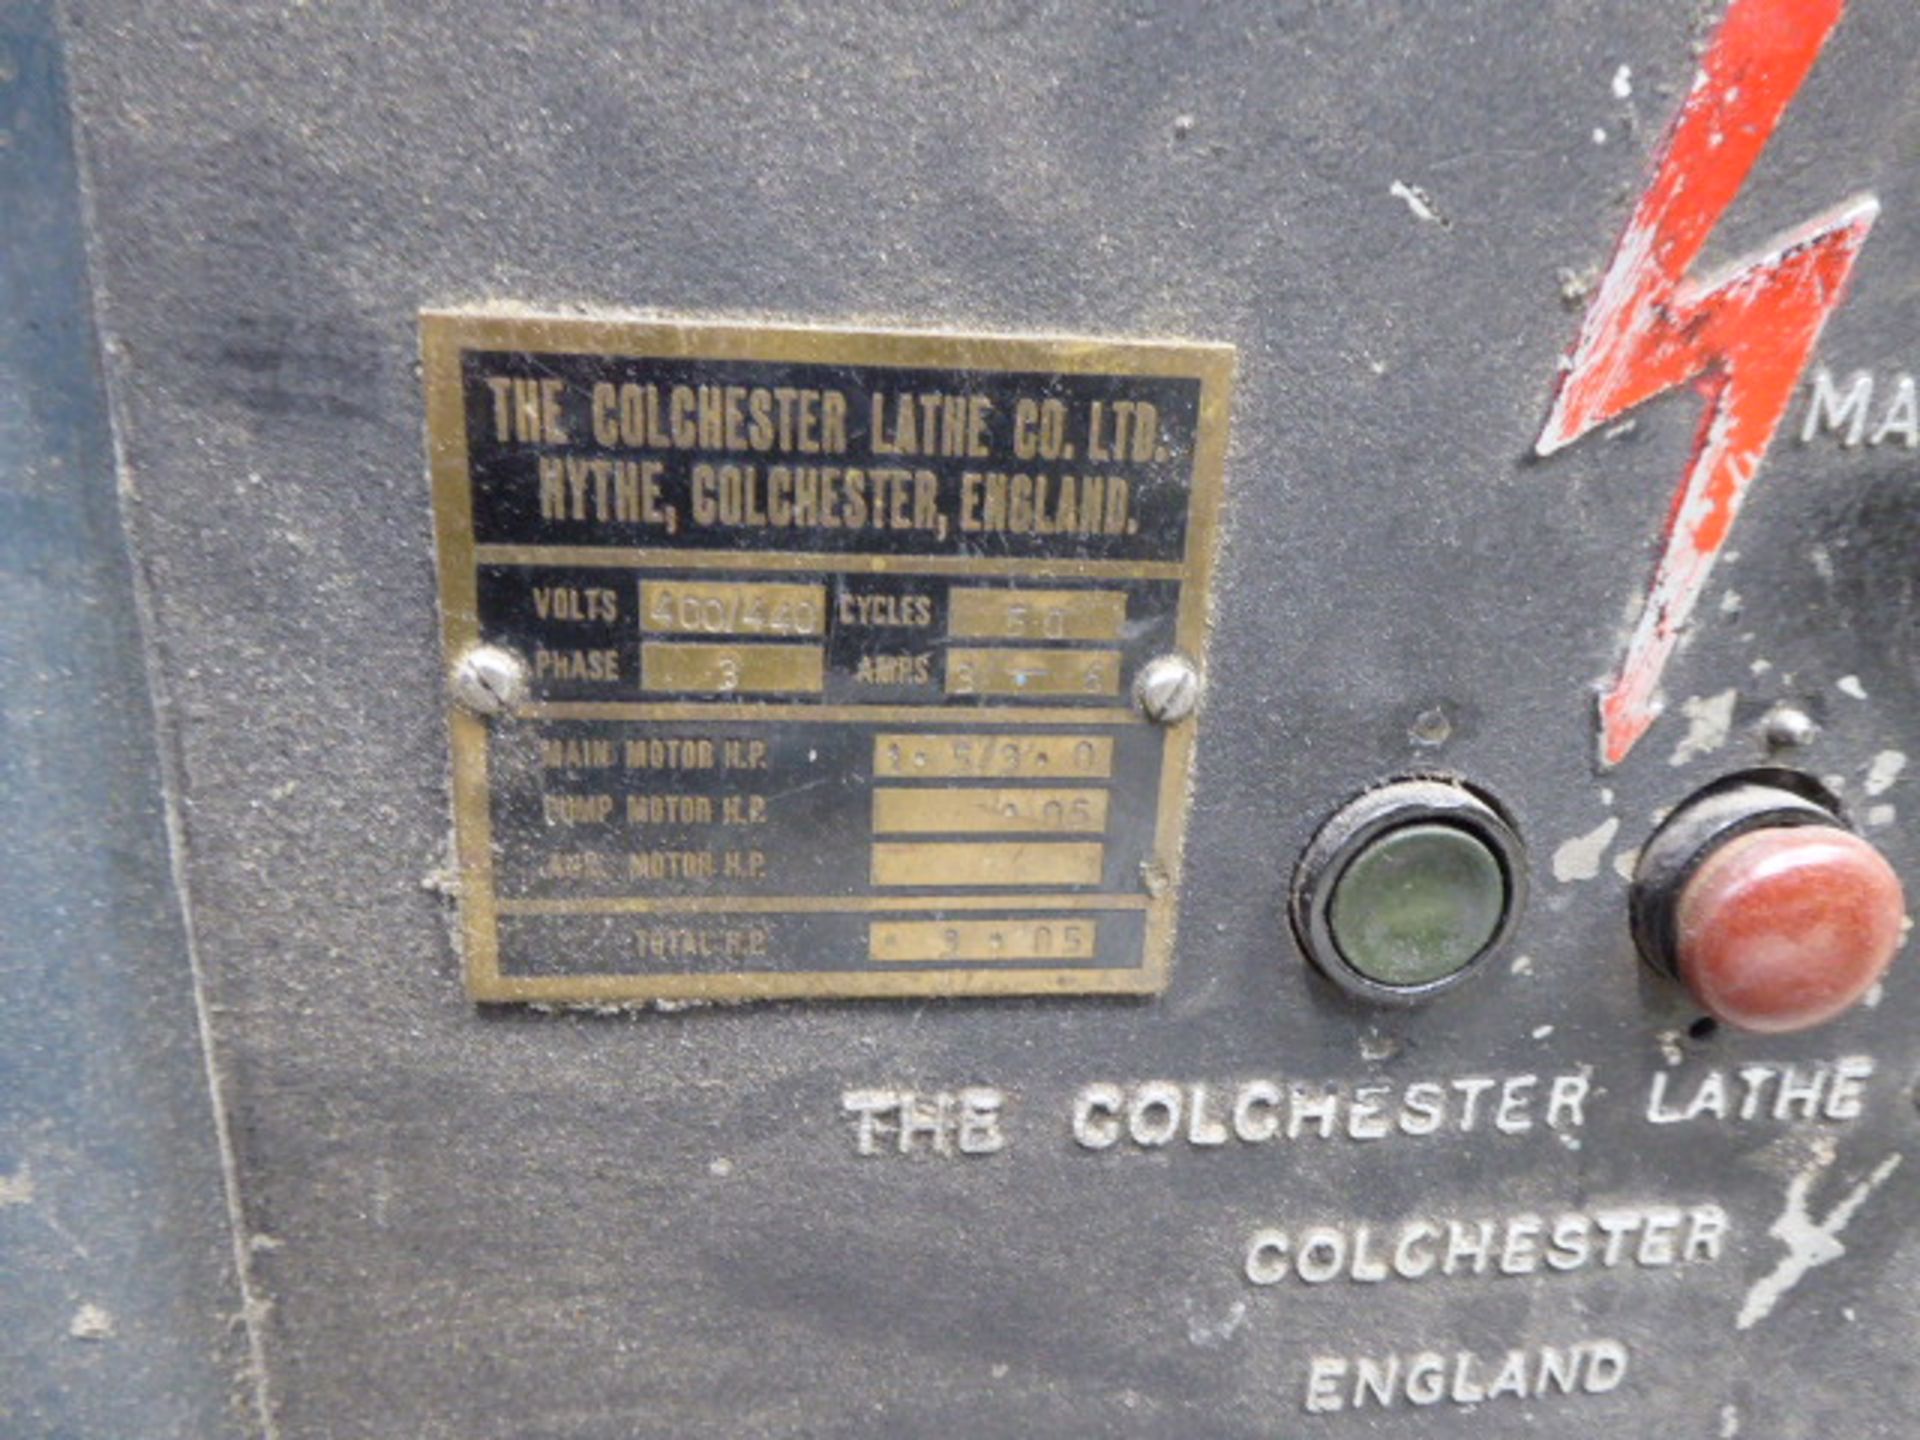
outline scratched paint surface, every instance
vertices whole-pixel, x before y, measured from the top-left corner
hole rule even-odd
[[[1845,0],[1735,0],[1716,34],[1588,311],[1536,449],[1547,456],[1659,394],[1690,383],[1706,400],[1694,451],[1669,512],[1662,554],[1624,658],[1600,699],[1601,760],[1610,766],[1624,759],[1659,714],[1658,683],[1775,435],[1827,317],[1835,307],[1880,207],[1874,196],[1856,195],[1777,238],[1761,252],[1701,276],[1690,270],[1751,171],[1845,10]]]

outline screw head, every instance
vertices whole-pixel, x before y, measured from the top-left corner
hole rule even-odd
[[[1415,719],[1409,729],[1409,738],[1414,744],[1424,748],[1437,748],[1444,745],[1452,735],[1453,723],[1444,706],[1435,705],[1422,710]]]
[[[1191,716],[1197,708],[1201,686],[1200,677],[1192,662],[1180,655],[1162,655],[1151,660],[1138,672],[1133,689],[1135,703],[1150,720],[1160,724],[1175,724]]]
[[[530,679],[527,663],[514,651],[496,645],[482,644],[470,648],[458,660],[450,676],[450,686],[454,699],[465,708],[477,714],[489,716],[512,712],[527,699]]]
[[[1804,710],[1792,705],[1782,705],[1772,708],[1763,721],[1763,736],[1768,745],[1775,748],[1797,748],[1806,746],[1817,736],[1819,727],[1816,721]]]

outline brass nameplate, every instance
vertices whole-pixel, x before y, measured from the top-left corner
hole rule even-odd
[[[1232,351],[1222,346],[428,313],[422,325],[444,641],[450,667],[482,644],[510,652],[525,670],[526,698],[503,714],[450,711],[467,987],[476,1000],[586,1003],[754,997],[1149,993],[1165,985],[1173,939],[1195,722],[1149,725],[1130,703],[1135,675],[1156,655],[1204,660],[1208,595],[1219,517]]]

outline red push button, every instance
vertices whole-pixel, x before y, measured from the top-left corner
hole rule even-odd
[[[1900,880],[1878,850],[1854,834],[1830,825],[1785,825],[1740,833],[1714,849],[1682,886],[1673,910],[1673,957],[1680,977],[1709,1014],[1736,1027],[1766,1033],[1791,1032],[1826,1022],[1856,1003],[1885,972],[1902,940],[1906,907]]]

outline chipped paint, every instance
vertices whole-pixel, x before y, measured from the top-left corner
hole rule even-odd
[[[1429,193],[1420,187],[1396,179],[1390,185],[1388,195],[1403,201],[1414,217],[1424,223],[1445,224],[1444,218]]]
[[[1641,852],[1639,847],[1630,847],[1615,854],[1612,864],[1615,872],[1621,879],[1630,881],[1634,878]]]
[[[1560,267],[1556,272],[1556,279],[1562,300],[1571,307],[1577,305],[1587,297],[1598,277],[1597,270],[1578,270],[1568,267]]]
[[[1217,1321],[1210,1321],[1195,1311],[1191,1301],[1187,1302],[1187,1330],[1190,1343],[1198,1348],[1216,1348],[1226,1343],[1245,1324],[1249,1308],[1244,1301],[1236,1300],[1229,1307],[1224,1317]]]
[[[1378,1062],[1390,1059],[1397,1055],[1403,1047],[1397,1038],[1383,1034],[1376,1029],[1371,1028],[1360,1036],[1359,1050],[1363,1059],[1369,1062]]]
[[[115,1333],[115,1322],[110,1312],[97,1304],[87,1303],[81,1305],[69,1323],[69,1335],[72,1339],[87,1341],[98,1341],[112,1338]]]
[[[1749,1288],[1735,1325],[1745,1331],[1766,1318],[1807,1273],[1846,1254],[1839,1236],[1870,1197],[1887,1181],[1903,1161],[1900,1152],[1890,1155],[1817,1221],[1809,1214],[1808,1201],[1813,1184],[1833,1165],[1834,1153],[1831,1137],[1823,1137],[1826,1143],[1789,1180],[1782,1213],[1769,1228],[1768,1234],[1786,1245],[1787,1253],[1769,1273],[1754,1282]]]
[[[1877,829],[1891,827],[1897,821],[1897,810],[1894,805],[1884,803],[1871,806],[1866,810],[1865,821],[1868,827]]]
[[[1621,63],[1615,71],[1610,84],[1611,92],[1616,99],[1625,100],[1631,98],[1633,91],[1631,65]]]
[[[1875,755],[1869,765],[1864,784],[1865,791],[1868,796],[1877,796],[1883,794],[1893,786],[1907,764],[1907,756],[1899,750],[1885,750]]]
[[[1681,709],[1689,727],[1668,761],[1671,766],[1683,766],[1692,760],[1721,749],[1730,736],[1738,691],[1729,689],[1711,697],[1694,697],[1683,702]]]
[[[0,1175],[0,1207],[32,1204],[35,1196],[34,1183],[30,1168],[23,1165],[20,1169],[8,1175]]]
[[[1590,831],[1563,842],[1554,852],[1552,864],[1554,878],[1562,883],[1591,880],[1599,874],[1603,856],[1619,830],[1621,822],[1618,817],[1609,817]]]
[[[1657,687],[1789,404],[1822,328],[1840,296],[1880,207],[1872,195],[1856,196],[1779,237],[1765,250],[1705,276],[1689,273],[1726,210],[1731,206],[1844,11],[1846,0],[1733,0],[1656,159],[1655,170],[1614,252],[1563,372],[1536,450],[1548,456],[1658,395],[1691,384],[1708,402],[1690,462],[1670,508],[1662,553],[1618,671],[1601,691],[1600,762],[1611,766],[1623,760],[1658,715]]]
[[[1849,697],[1858,700],[1864,700],[1868,699],[1868,693],[1858,676],[1850,674],[1840,678],[1836,683],[1836,688]]]

